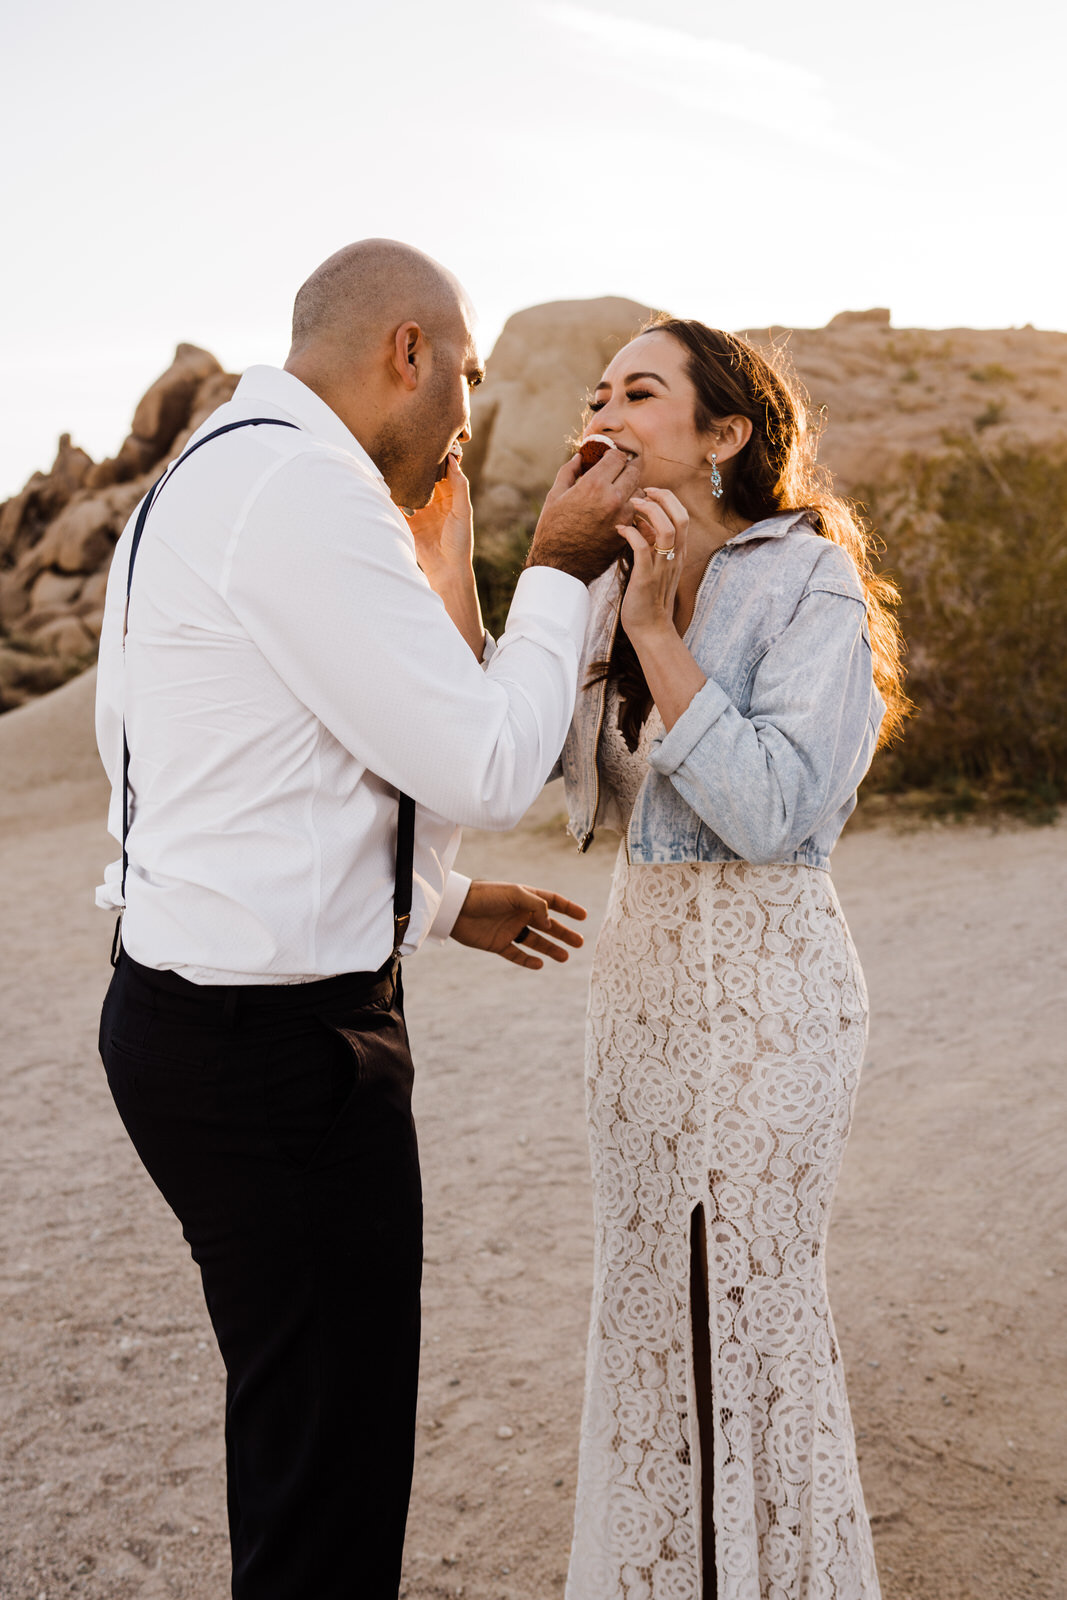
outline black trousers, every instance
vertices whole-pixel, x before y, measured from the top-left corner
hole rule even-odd
[[[100,1049],[116,1106],[145,1166],[179,1220],[202,1277],[206,1303],[227,1371],[226,1456],[234,1596],[241,1600],[396,1600],[412,1468],[420,1329],[421,1185],[411,1106],[412,1071],[397,968],[292,986],[206,987],[142,967],[122,953],[102,1009]]]

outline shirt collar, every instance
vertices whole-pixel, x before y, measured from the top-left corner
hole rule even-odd
[[[255,365],[245,370],[232,397],[234,403],[259,407],[265,404],[278,411],[283,412],[303,429],[321,440],[354,456],[376,480],[384,484],[385,480],[365,449],[330,407],[303,382],[290,372],[267,365]]]

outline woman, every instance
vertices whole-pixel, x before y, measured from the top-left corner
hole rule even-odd
[[[572,830],[584,850],[599,823],[624,835],[592,972],[587,1043],[587,1090],[595,1201],[595,1281],[568,1600],[872,1600],[880,1594],[824,1276],[826,1230],[866,1041],[866,988],[826,867],[879,738],[895,730],[905,708],[890,587],[872,574],[861,528],[817,476],[802,404],[787,383],[750,345],[697,323],[664,318],[618,353],[596,388],[591,426],[638,460],[642,480],[626,559],[596,582],[578,709],[562,758]]]

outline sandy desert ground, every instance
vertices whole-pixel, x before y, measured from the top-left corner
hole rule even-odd
[[[831,1283],[886,1600],[1062,1600],[1067,1594],[1064,1282],[1067,827],[1032,829],[851,830],[835,854],[837,886],[868,973],[873,1012],[869,1057],[831,1231]],[[0,944],[2,1004],[0,1322],[0,1600],[220,1600],[228,1592],[221,1429],[223,1380],[193,1269],[176,1223],[136,1162],[108,1097],[94,1042],[112,930],[90,893],[110,852],[88,723],[89,679],[0,718],[0,862],[5,908]],[[453,945],[425,950],[407,971],[427,1198],[424,1362],[417,1459],[404,1588],[409,1600],[548,1600],[562,1595],[574,1483],[591,1247],[580,1044],[589,957],[614,851],[607,839],[579,858],[553,819],[559,801],[549,792],[521,830],[507,837],[470,836],[463,849],[467,870],[562,888],[591,907],[586,949],[565,968],[529,974]]]

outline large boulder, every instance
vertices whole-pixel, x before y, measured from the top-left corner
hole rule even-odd
[[[105,584],[114,544],[139,499],[169,459],[181,449],[192,430],[232,394],[238,377],[223,372],[215,358],[195,345],[180,344],[171,367],[152,386],[135,409],[132,430],[115,458],[96,464],[64,434],[51,471],[34,473],[21,493],[0,506],[0,711],[49,691],[83,668],[94,655],[101,627]]]
[[[88,475],[88,486],[99,489],[140,477],[154,464],[164,461],[175,440],[186,430],[203,386],[210,380],[226,376],[216,358],[198,346],[182,342],[177,347],[172,366],[152,384],[135,409],[129,434],[116,457],[96,464]]]
[[[162,455],[189,418],[193,403],[202,381],[223,372],[220,364],[210,353],[192,344],[182,343],[177,346],[172,366],[154,382],[137,405],[131,424],[131,435],[154,447],[156,460]]]
[[[571,448],[590,390],[617,351],[635,335],[652,313],[648,307],[621,297],[550,303],[516,313],[506,323],[488,361],[486,382],[474,393],[472,405],[472,440],[464,455],[464,467],[472,482],[480,525],[492,529],[520,522],[537,507]]]

